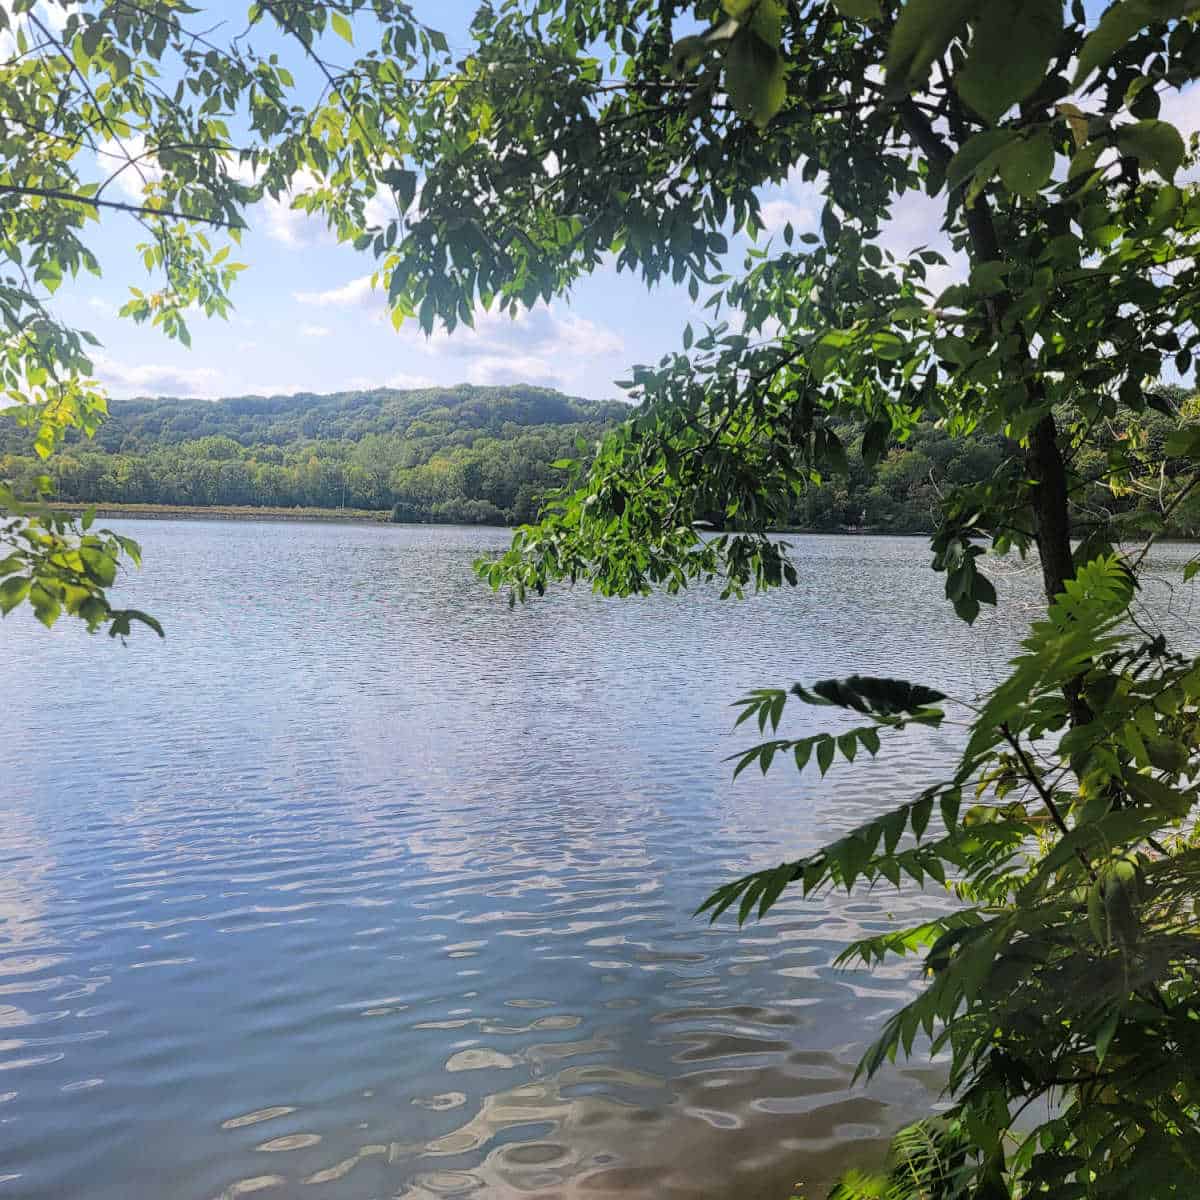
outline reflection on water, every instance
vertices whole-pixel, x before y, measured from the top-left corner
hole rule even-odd
[[[781,904],[760,927],[707,926],[689,915],[714,881],[813,846],[933,779],[954,753],[955,730],[917,731],[901,754],[801,782],[784,771],[731,784],[724,756],[749,739],[730,735],[729,703],[748,687],[864,670],[909,676],[962,696],[987,685],[1012,647],[1019,607],[1036,596],[1034,573],[1014,571],[1003,586],[1014,607],[971,632],[952,619],[920,540],[800,539],[801,587],[732,607],[705,593],[620,603],[564,592],[515,613],[473,581],[470,559],[505,536],[494,531],[181,522],[128,524],[147,552],[130,598],[164,619],[169,640],[120,645],[11,618],[0,627],[5,693],[22,701],[5,719],[0,778],[0,1194],[34,1198],[399,1197],[772,1197],[801,1179],[819,1185],[937,1097],[937,1069],[895,1070],[865,1091],[847,1087],[863,1041],[915,986],[902,966],[867,976],[830,967],[844,941],[945,902],[916,892]]]

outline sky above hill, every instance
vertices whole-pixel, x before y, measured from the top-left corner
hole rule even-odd
[[[96,334],[104,345],[95,356],[97,374],[113,395],[218,396],[434,385],[532,383],[591,398],[620,397],[615,381],[627,377],[631,364],[651,362],[677,347],[685,321],[704,321],[683,288],[659,287],[651,294],[635,277],[606,268],[578,285],[571,297],[520,315],[515,321],[495,313],[482,313],[474,328],[426,338],[412,321],[393,331],[381,296],[369,287],[373,259],[337,242],[321,223],[281,202],[267,201],[250,212],[251,226],[236,257],[250,265],[234,289],[235,312],[229,321],[193,319],[190,351],[116,315],[131,286],[142,286],[147,278],[134,251],[137,227],[119,217],[106,219],[95,237],[105,276],[65,285],[56,298],[62,316]],[[770,233],[790,222],[798,233],[817,228],[821,205],[814,189],[797,179],[763,193],[763,214]],[[899,202],[885,242],[898,253],[921,245],[945,248],[938,231],[938,207],[914,193]],[[417,16],[445,32],[453,50],[465,53],[475,0],[414,0]],[[1200,126],[1200,88],[1169,100],[1164,113],[1188,132]],[[245,3],[222,0],[204,12],[227,13],[231,22],[244,18]]]

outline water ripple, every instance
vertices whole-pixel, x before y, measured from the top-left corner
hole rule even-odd
[[[782,903],[766,921],[741,932],[689,916],[713,882],[814,846],[936,778],[955,750],[950,731],[918,731],[899,760],[859,762],[822,780],[728,778],[729,702],[750,687],[870,669],[972,693],[1000,669],[1016,628],[997,616],[968,631],[945,611],[921,541],[802,538],[799,589],[729,607],[705,592],[619,604],[565,592],[513,613],[471,578],[470,558],[504,539],[495,531],[163,522],[129,528],[144,541],[147,566],[128,599],[164,619],[169,639],[120,645],[11,618],[0,629],[7,690],[25,701],[5,718],[0,813],[0,1196],[231,1200],[235,1197],[586,1198],[785,1196],[798,1179],[814,1193],[849,1157],[874,1154],[888,1131],[935,1100],[940,1069],[891,1071],[865,1091],[848,1088],[862,1043],[916,986],[908,969],[839,973],[830,964],[845,941],[946,902],[920,892]],[[1001,584],[1011,596],[1034,585],[1020,575]]]

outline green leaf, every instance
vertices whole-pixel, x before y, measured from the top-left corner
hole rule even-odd
[[[1174,457],[1200,458],[1200,426],[1186,426],[1173,432],[1165,439],[1164,450],[1167,455]]]
[[[766,881],[759,875],[752,881],[743,894],[737,917],[739,927],[743,925],[748,918],[756,902],[766,886]]]
[[[945,827],[949,830],[953,829],[957,820],[962,797],[960,792],[955,788],[942,792],[939,798],[939,805]]]
[[[985,130],[970,137],[951,161],[946,174],[947,183],[952,187],[959,186],[989,166],[993,171],[998,152],[1005,146],[1020,136],[1014,129]]]
[[[870,422],[863,432],[863,444],[860,453],[866,466],[873,467],[882,458],[888,447],[888,439],[892,434],[892,420],[876,420]]]
[[[1076,89],[1096,70],[1107,64],[1138,31],[1152,22],[1174,20],[1196,9],[1195,0],[1117,0],[1105,12],[1096,28],[1085,40],[1080,50],[1073,85]]]
[[[792,693],[808,704],[837,706],[880,717],[889,717],[917,713],[945,699],[945,695],[932,689],[906,681],[890,678],[854,675],[843,679],[822,680],[813,684],[810,691],[799,684],[793,685]]]
[[[894,810],[881,818],[880,823],[882,827],[885,853],[889,856],[893,854],[905,829],[910,813],[910,808],[906,805]]]
[[[1177,128],[1168,122],[1160,120],[1144,120],[1119,128],[1116,133],[1117,144],[1122,154],[1136,157],[1139,163],[1157,172],[1161,177],[1169,182],[1181,166],[1186,154],[1184,142]]]
[[[25,599],[29,591],[31,581],[25,577],[9,577],[0,584],[0,612],[6,615]]]
[[[796,868],[790,863],[782,863],[771,875],[763,890],[757,916],[761,919],[767,913],[794,877]]]
[[[841,872],[843,886],[850,891],[854,881],[862,872],[871,859],[871,848],[859,837],[851,835],[834,844],[831,848],[831,854],[835,855]]]
[[[1098,1063],[1102,1066],[1120,1022],[1121,1014],[1119,1008],[1114,1008],[1108,1015],[1096,1036],[1096,1054]]]
[[[835,743],[832,737],[826,736],[816,743],[816,756],[820,774],[824,776],[832,763],[835,751]]]
[[[885,67],[888,91],[896,96],[906,94],[922,84],[934,60],[941,56],[954,38],[964,32],[967,22],[981,6],[981,0],[908,0],[901,9],[889,41]]]
[[[794,750],[794,757],[796,766],[798,771],[803,771],[811,756],[814,744],[812,739],[806,739],[796,743]]]
[[[853,762],[856,756],[858,747],[858,740],[856,732],[850,732],[837,737],[837,744],[844,758],[848,761]]]
[[[1187,816],[1193,806],[1194,800],[1191,796],[1183,793],[1149,776],[1130,771],[1124,775],[1125,784],[1132,796],[1140,802],[1158,810],[1172,818],[1181,818]]]
[[[777,48],[764,42],[749,26],[742,28],[728,44],[725,56],[725,79],[730,98],[739,112],[761,129],[765,127],[784,104],[787,95],[784,59]]]
[[[353,44],[353,32],[351,24],[345,15],[334,10],[331,14],[331,24],[334,31],[349,44]]]
[[[1171,738],[1157,735],[1146,735],[1144,741],[1151,764],[1160,770],[1173,774],[1184,771],[1189,764],[1190,756],[1188,749],[1180,742]]]
[[[414,198],[417,179],[417,174],[413,170],[395,167],[391,167],[380,172],[380,179],[393,190],[398,210],[401,214],[405,213],[411,205]]]
[[[1031,136],[1014,141],[1005,146],[997,155],[997,167],[1001,180],[1009,190],[1021,196],[1030,197],[1036,196],[1049,180],[1053,169],[1055,154],[1051,137],[1045,129],[1035,130]]]
[[[1040,86],[1062,35],[1062,0],[989,0],[974,27],[970,49],[965,66],[955,78],[961,98],[984,119],[993,123],[1014,104],[1024,100]],[[1015,29],[1020,29],[1020,36],[1012,36]]]
[[[911,814],[911,826],[915,835],[919,838],[924,834],[932,813],[933,799],[933,794],[925,794],[912,805]]]

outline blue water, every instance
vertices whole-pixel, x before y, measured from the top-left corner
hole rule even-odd
[[[945,902],[915,891],[785,902],[759,927],[709,926],[689,915],[709,888],[735,873],[805,851],[933,780],[952,761],[958,730],[919,731],[893,756],[801,780],[786,766],[731,782],[726,755],[754,738],[733,731],[729,703],[750,687],[863,671],[907,676],[963,696],[977,693],[1001,667],[1037,589],[1036,571],[1005,568],[1002,612],[969,631],[948,610],[920,539],[796,538],[802,585],[736,606],[706,591],[620,603],[564,591],[513,612],[472,578],[470,560],[505,541],[502,531],[280,523],[120,522],[143,543],[147,566],[124,584],[124,599],[161,617],[169,637],[136,636],[126,647],[63,624],[48,634],[23,614],[0,624],[4,697],[0,764],[0,1197],[207,1200],[219,1197],[783,1197],[802,1179],[814,1194],[842,1165],[871,1158],[890,1129],[936,1102],[939,1070],[918,1063],[851,1091],[848,1081],[864,1041],[917,984],[900,966],[869,977],[829,966],[844,940]],[[823,712],[792,713],[788,729],[815,730]]]

